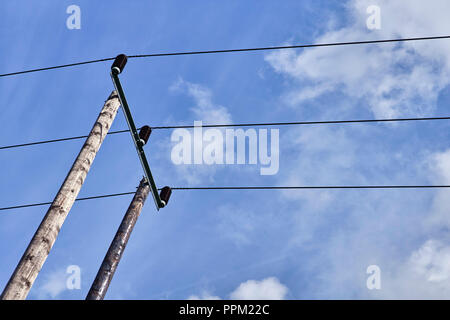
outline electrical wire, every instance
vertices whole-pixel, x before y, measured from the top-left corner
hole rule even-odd
[[[134,55],[128,57],[130,58],[141,58],[171,56],[225,53],[274,50],[337,46],[355,45],[385,43],[429,40],[446,39],[450,38],[450,36],[435,36],[433,37],[422,37],[361,41],[329,43],[283,46],[251,48],[233,49],[202,51],[195,51]],[[303,189],[399,189],[450,188],[450,185],[394,185],[388,186],[376,185],[374,186],[250,186],[228,187],[176,187],[171,190],[280,190]],[[226,124],[205,125],[202,127],[234,127],[257,126],[276,126],[291,125],[324,124],[360,123],[381,122],[408,121],[433,120],[448,120],[450,117],[435,117],[433,118],[415,118],[393,119],[353,120],[319,121],[288,122],[268,123]],[[0,77],[4,77],[49,70],[103,62],[114,60],[116,58],[105,58],[101,59],[93,60],[68,64],[1,74]],[[86,138],[87,136],[72,137],[20,144],[0,147],[0,150],[40,144],[56,142]],[[134,192],[119,193],[79,198],[75,201],[89,200],[134,194]],[[46,202],[12,206],[0,208],[0,211],[37,206],[50,205],[52,202]],[[196,126],[189,125],[185,126],[167,126],[153,127],[152,129],[194,128]],[[130,130],[121,130],[107,133],[110,134],[127,132]]]
[[[309,121],[287,122],[257,123],[226,124],[210,124],[202,125],[203,128],[232,127],[269,126],[278,126],[301,125],[311,125],[334,124],[370,123],[383,122],[396,122],[419,121],[449,120],[450,120],[450,117],[433,117],[411,118],[383,119],[372,119],[350,120],[341,120],[319,121]],[[3,146],[0,147],[0,150],[44,144],[86,138],[88,138],[87,134],[82,136],[79,136],[49,140],[45,140],[27,143]],[[154,130],[189,128],[195,128],[195,125],[176,125],[174,126],[158,126],[150,127]],[[120,130],[118,131],[113,131],[107,133],[109,134],[115,134],[129,132],[129,130]]]
[[[184,191],[189,190],[317,190],[326,189],[330,190],[337,189],[435,189],[450,188],[450,185],[371,185],[365,186],[358,185],[354,186],[225,186],[193,187],[173,187],[172,190]],[[118,193],[78,198],[74,201],[79,201],[113,197],[135,194],[135,192],[126,192],[122,193]],[[41,203],[37,203],[18,205],[0,208],[1,211],[39,206],[49,205],[53,202],[43,202]]]
[[[238,127],[261,126],[278,126],[301,125],[309,125],[332,124],[341,124],[362,123],[391,122],[421,121],[444,120],[450,120],[450,117],[446,116],[447,117],[433,117],[411,118],[404,118],[382,119],[371,119],[349,120],[338,120],[316,121],[308,121],[286,122],[255,123],[228,124],[210,124],[202,125],[203,128],[226,127]],[[195,125],[179,125],[175,126],[157,126],[151,128],[153,129],[167,129],[190,128],[195,128]]]
[[[33,69],[15,72],[3,74],[0,74],[0,77],[5,77],[17,75],[22,74],[37,72],[55,69],[65,68],[70,67],[82,65],[108,61],[114,60],[116,58],[105,58],[101,59],[87,61],[74,63],[61,65],[56,66]]]
[[[175,187],[170,189],[175,190],[295,190],[293,189],[302,190],[332,189],[421,189],[450,188],[450,185],[369,185],[365,186],[357,185],[355,186],[242,186],[210,187]]]
[[[319,47],[342,46],[354,45],[373,44],[399,42],[420,41],[429,40],[448,39],[450,36],[439,36],[421,37],[407,38],[387,39],[377,40],[355,41],[346,42],[324,43],[314,44],[294,45],[280,46],[262,47],[252,48],[230,49],[217,50],[197,51],[174,52],[133,55],[128,56],[128,58],[142,58],[157,57],[170,56],[193,55],[206,54],[229,53],[258,51],[277,50],[291,49],[308,48]],[[0,77],[5,77],[23,74],[43,71],[64,68],[96,63],[114,60],[115,58],[106,58],[86,61],[49,67],[40,68],[1,74]]]
[[[103,195],[86,197],[80,198],[78,198],[74,201],[79,201],[96,199],[103,198],[114,197],[135,194],[135,192],[126,192],[124,193],[120,193]],[[35,203],[31,204],[19,205],[8,207],[0,208],[0,211],[7,210],[17,209],[22,208],[26,208],[31,207],[49,205],[53,203],[51,202],[44,202],[42,203]]]
[[[39,141],[27,143],[12,145],[4,146],[0,147],[0,150],[7,149],[22,147],[30,146],[35,145],[51,143],[65,141],[81,139],[86,138],[89,136],[87,135],[84,135],[80,136],[71,137],[56,139]],[[117,131],[111,131],[107,133],[109,134],[115,134],[120,133],[129,132],[129,130],[121,130]]]

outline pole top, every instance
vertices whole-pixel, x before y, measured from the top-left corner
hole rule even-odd
[[[115,74],[120,74],[123,70],[127,62],[127,56],[124,54],[119,54],[115,59],[111,67],[111,71]]]

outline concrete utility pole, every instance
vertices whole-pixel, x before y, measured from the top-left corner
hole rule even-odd
[[[127,244],[129,238],[139,216],[150,190],[149,184],[147,182],[146,178],[143,178],[122,221],[110,246],[86,298],[86,300],[103,300]]]
[[[116,115],[120,105],[119,98],[115,90],[113,91],[104,105],[89,135],[65,180],[32,239],[5,288],[1,296],[2,300],[21,299],[25,299],[45,261],[72,206],[78,194],[95,157]]]

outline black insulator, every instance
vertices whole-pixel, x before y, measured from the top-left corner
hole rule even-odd
[[[139,137],[143,142],[144,146],[147,143],[152,131],[151,127],[150,127],[146,125],[141,128],[139,132]]]
[[[111,70],[115,71],[119,74],[122,72],[127,62],[127,56],[124,54],[120,54],[115,58],[114,62],[111,67]]]
[[[160,198],[163,202],[166,206],[169,201],[172,191],[170,187],[166,186],[165,187],[161,189],[160,196]]]

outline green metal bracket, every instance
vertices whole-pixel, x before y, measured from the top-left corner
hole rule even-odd
[[[133,140],[141,163],[143,169],[148,183],[149,183],[151,191],[157,210],[164,207],[165,203],[161,199],[155,182],[152,176],[149,164],[145,155],[143,148],[143,144],[140,138],[132,117],[132,115],[126,99],[118,76],[119,70],[113,68],[111,72],[111,77],[118,94],[121,105]]]

